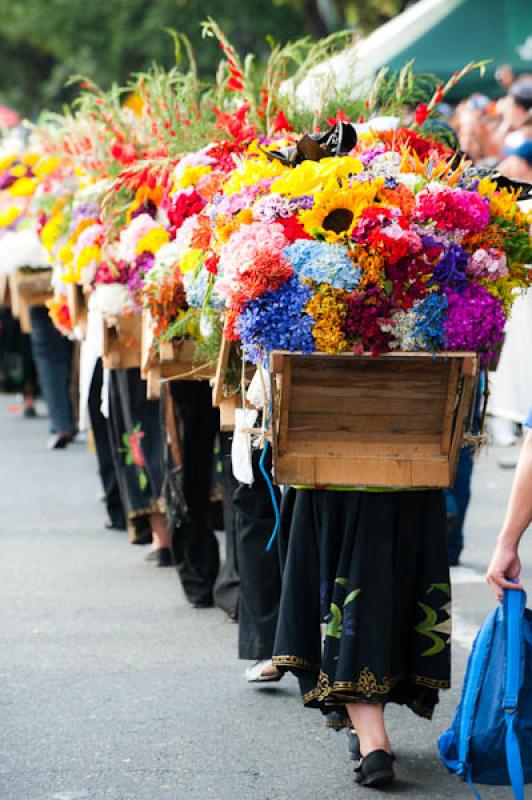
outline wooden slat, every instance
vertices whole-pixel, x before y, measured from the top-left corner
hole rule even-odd
[[[281,367],[281,386],[279,416],[278,449],[280,456],[286,451],[288,435],[289,417],[289,406],[291,398],[291,385],[292,359],[286,356]]]
[[[457,398],[458,383],[461,369],[461,363],[454,359],[450,364],[450,370],[448,374],[447,391],[447,398],[443,418],[443,425],[441,443],[442,453],[448,454],[450,449],[455,409]]]
[[[443,421],[441,414],[436,414],[432,408],[430,413],[426,413],[427,408],[425,405],[420,413],[404,414],[379,414],[375,408],[373,413],[361,414],[354,413],[346,414],[301,413],[290,410],[288,431],[291,439],[294,432],[305,430],[309,432],[339,432],[347,438],[358,439],[360,434],[370,431],[376,434],[399,433],[397,434],[429,433],[437,437],[441,430]]]
[[[217,363],[213,389],[212,402],[214,407],[219,407],[224,397],[224,391],[225,379],[227,371],[231,349],[234,344],[223,336]]]
[[[368,442],[354,441],[346,441],[345,437],[333,437],[328,434],[322,438],[317,435],[312,439],[307,438],[299,440],[295,437],[290,440],[290,452],[301,457],[318,457],[322,456],[346,458],[350,456],[361,458],[369,454]],[[409,442],[399,439],[394,442],[386,441],[371,441],[371,453],[379,457],[397,459],[403,458],[412,459],[419,459],[441,457],[439,438],[434,441],[420,441],[417,437],[415,442]]]

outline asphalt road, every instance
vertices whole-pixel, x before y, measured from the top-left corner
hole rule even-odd
[[[0,800],[332,800],[380,798],[392,794],[355,788],[343,735],[325,730],[319,713],[301,708],[295,681],[289,677],[273,689],[251,689],[241,677],[245,665],[236,658],[236,630],[218,610],[199,611],[187,608],[174,570],[158,570],[143,563],[144,550],[128,545],[125,534],[105,531],[94,458],[81,443],[61,452],[46,452],[47,422],[23,420],[13,409],[13,398],[0,396]],[[454,689],[444,694],[432,724],[419,719],[408,711],[391,707],[387,713],[392,740],[398,755],[396,795],[409,799],[470,798],[469,790],[440,766],[436,748],[437,735],[448,726],[454,712],[472,635],[494,602],[481,580],[501,518],[513,472],[497,468],[495,448],[478,458],[463,563],[454,576]],[[532,539],[531,535],[522,548],[526,581],[532,588]],[[508,790],[486,788],[481,795],[488,800],[509,798]]]

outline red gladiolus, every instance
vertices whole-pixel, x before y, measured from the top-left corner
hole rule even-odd
[[[277,113],[277,114],[273,122],[273,132],[277,133],[285,131],[292,131],[293,129],[282,110]]]
[[[414,118],[417,125],[423,125],[429,115],[428,106],[424,103],[420,103],[415,110]]]
[[[227,82],[227,86],[228,90],[233,91],[244,91],[244,85],[242,81],[234,77],[230,77]]]

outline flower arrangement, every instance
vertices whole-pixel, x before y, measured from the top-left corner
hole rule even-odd
[[[369,352],[376,354],[397,349],[430,351],[463,350],[478,352],[486,362],[502,340],[504,325],[517,291],[531,284],[532,274],[524,265],[532,260],[529,232],[531,217],[519,212],[516,193],[483,179],[472,186],[464,184],[463,165],[454,163],[450,149],[416,132],[412,143],[404,131],[400,131],[401,147],[387,131],[361,137],[350,153],[288,165],[272,158],[271,151],[279,152],[285,142],[269,143],[261,150],[251,144],[239,166],[221,188],[217,199],[201,210],[212,222],[212,234],[203,264],[216,262],[210,279],[227,312],[226,338],[240,340],[246,359],[266,364],[272,349],[332,352]]]

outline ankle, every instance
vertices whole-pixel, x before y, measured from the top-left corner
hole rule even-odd
[[[387,736],[368,734],[365,736],[359,732],[360,748],[362,758],[377,750],[382,750],[392,756],[392,748]]]

